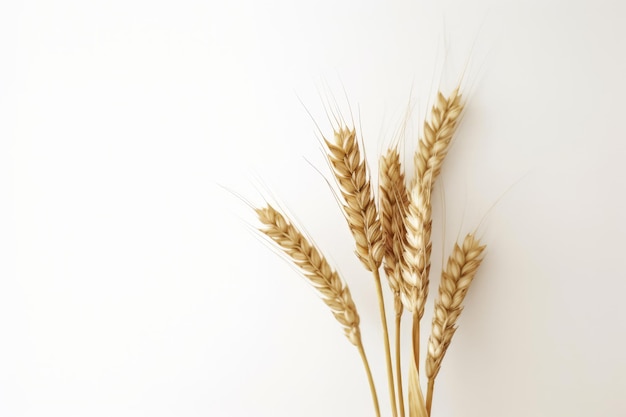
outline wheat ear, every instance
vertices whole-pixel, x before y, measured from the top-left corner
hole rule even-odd
[[[428,387],[426,403],[427,410],[430,414],[435,379],[441,367],[441,363],[457,327],[457,321],[463,308],[463,301],[470,285],[482,261],[482,256],[485,246],[481,246],[479,240],[469,233],[465,238],[461,246],[456,244],[448,260],[446,268],[442,273],[438,297],[435,303],[432,330],[429,340],[426,362],[426,373],[428,380]]]
[[[381,224],[383,233],[384,249],[385,249],[383,265],[394,299],[395,321],[395,366],[398,403],[401,417],[405,415],[404,406],[401,369],[400,333],[403,308],[401,297],[401,264],[405,243],[405,231],[404,218],[408,203],[408,194],[405,182],[405,176],[401,165],[399,151],[395,148],[390,148],[380,159],[379,167],[380,211]]]
[[[401,165],[399,152],[395,148],[391,148],[380,159],[379,174],[380,204],[380,214],[384,245],[384,269],[388,279],[390,288],[394,296],[394,306],[396,313],[401,313],[403,309],[401,301],[401,263],[404,251],[405,233],[404,220],[409,201],[407,189],[405,183],[405,176]]]
[[[431,188],[434,184],[435,178],[439,175],[443,161],[448,152],[450,144],[456,130],[460,116],[463,110],[464,106],[461,95],[458,87],[447,97],[438,91],[436,103],[433,106],[428,120],[424,125],[423,135],[419,143],[417,152],[414,157],[415,171],[416,175],[413,181],[420,181],[424,184],[424,188]]]
[[[372,271],[379,269],[384,253],[382,231],[365,162],[362,158],[355,130],[342,127],[334,132],[334,142],[324,139],[329,151],[328,157],[345,203],[343,207],[348,224],[356,242],[356,254],[367,270]]]
[[[325,258],[313,244],[284,216],[270,205],[256,210],[259,219],[263,226],[260,230],[280,247],[321,295],[323,300],[330,308],[334,316],[342,326],[345,334],[349,341],[358,348],[365,367],[377,416],[380,416],[378,400],[370,368],[362,343],[359,325],[359,316],[348,287],[331,267]]]
[[[415,174],[410,191],[409,204],[405,220],[406,236],[406,242],[402,265],[403,271],[403,295],[402,299],[405,306],[413,315],[413,353],[419,370],[419,357],[420,321],[424,313],[424,307],[428,294],[430,266],[432,221],[431,202],[431,196],[435,179],[441,171],[441,167],[456,129],[463,107],[461,96],[457,87],[447,99],[440,91],[428,119],[424,124],[424,131],[414,158],[415,168]]]
[[[355,130],[344,127],[334,130],[334,142],[324,139],[328,149],[328,157],[335,177],[338,183],[344,202],[343,207],[345,216],[356,243],[356,254],[367,270],[373,272],[377,291],[382,324],[387,365],[387,372],[390,398],[393,416],[397,417],[397,412],[394,383],[386,315],[379,269],[384,255],[384,245],[382,231],[365,161],[361,155]]]

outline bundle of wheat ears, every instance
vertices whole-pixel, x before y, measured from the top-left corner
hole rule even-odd
[[[457,87],[449,96],[438,92],[435,104],[426,118],[414,158],[414,175],[410,185],[406,183],[398,146],[389,148],[379,161],[379,189],[377,201],[355,130],[341,123],[334,127],[334,140],[324,139],[330,166],[340,190],[343,212],[356,244],[356,255],[366,269],[372,273],[377,292],[382,323],[391,411],[393,416],[430,417],[435,380],[456,329],[464,298],[481,262],[485,246],[471,233],[453,247],[441,276],[425,358],[425,367],[420,369],[420,332],[429,286],[431,247],[431,198],[434,183],[438,176],[456,130],[465,103]],[[375,385],[362,342],[357,309],[347,285],[311,240],[285,215],[268,203],[255,211],[261,223],[260,231],[282,250],[320,294],[342,327],[349,342],[356,346],[364,365],[370,388],[376,415],[381,416]],[[401,320],[406,309],[412,320],[410,365],[408,371],[408,413],[405,409],[401,368]],[[394,299],[395,345],[393,366],[380,272],[381,265]],[[425,397],[420,384],[420,372],[424,372],[428,381]]]

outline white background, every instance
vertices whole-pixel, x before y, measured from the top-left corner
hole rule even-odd
[[[0,416],[373,416],[368,388],[358,354],[310,287],[253,232],[254,218],[249,207],[225,188],[260,206],[265,196],[276,200],[299,220],[348,281],[360,312],[365,344],[373,366],[384,415],[389,416],[380,328],[372,279],[354,258],[351,238],[324,177],[329,177],[314,121],[329,135],[323,104],[334,97],[345,116],[352,110],[375,174],[377,156],[394,139],[403,141],[408,162],[425,112],[437,88],[450,92],[463,72],[468,109],[436,190],[432,284],[437,285],[442,249],[447,253],[456,237],[476,228],[488,247],[486,259],[468,295],[466,309],[437,381],[433,417],[626,416],[625,191],[626,8],[621,1],[258,1],[27,0],[2,2],[0,15]],[[404,135],[398,134],[410,99],[413,106]]]

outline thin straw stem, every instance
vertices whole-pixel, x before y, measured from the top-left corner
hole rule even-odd
[[[427,392],[426,407],[428,415],[430,416],[431,412],[432,401],[434,386],[434,379],[429,379],[428,382]]]
[[[414,358],[415,358],[416,367],[419,373],[420,345],[420,321],[419,314],[417,311],[413,314],[412,331],[412,342]]]
[[[363,362],[367,376],[376,414],[377,417],[380,417],[380,409],[376,390],[373,378],[367,357],[365,353],[363,345],[361,340],[359,339],[357,346],[359,352]]]
[[[401,371],[401,345],[400,341],[401,331],[401,325],[402,311],[396,311],[395,320],[395,343],[396,379],[397,393],[400,416],[405,417],[404,401]]]
[[[373,272],[376,284],[381,318],[383,329],[383,333],[385,349],[387,369],[388,383],[390,394],[390,399],[393,417],[397,417],[396,396],[394,386],[393,370],[391,356],[391,351],[390,347],[387,322],[380,275],[378,269],[373,268]]]

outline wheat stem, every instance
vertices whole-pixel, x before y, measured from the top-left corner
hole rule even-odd
[[[413,355],[410,355],[409,372],[409,385],[408,383],[409,390],[408,394],[409,406],[409,417],[428,417],[421,388],[419,373],[416,366]]]
[[[395,331],[396,386],[398,395],[398,404],[401,417],[405,415],[402,387],[400,337],[400,326],[403,307],[401,299],[401,267],[400,263],[402,259],[405,236],[404,218],[408,203],[408,196],[405,182],[405,178],[397,148],[389,148],[385,155],[381,156],[379,164],[379,187],[380,191],[379,200],[379,212],[384,244],[384,269],[389,285],[394,297],[395,322],[396,326]]]
[[[396,311],[395,320],[395,362],[396,382],[399,411],[401,417],[405,417],[404,401],[402,381],[401,370],[401,326],[402,310]]]
[[[361,153],[355,130],[342,126],[334,130],[334,141],[324,140],[327,146],[329,161],[344,201],[343,208],[345,216],[356,243],[356,254],[366,269],[373,273],[377,289],[380,312],[383,328],[388,380],[393,417],[397,417],[397,412],[392,363],[384,301],[379,270],[385,251],[382,229],[365,160]]]
[[[435,179],[438,175],[452,139],[463,107],[458,87],[448,98],[439,92],[428,119],[424,124],[424,131],[414,158],[415,174],[409,193],[409,200],[404,221],[405,239],[404,251],[401,264],[403,281],[401,287],[404,306],[412,313],[412,343],[416,370],[419,374],[420,342],[420,321],[423,316],[425,303],[428,295],[430,267],[432,218],[431,195]]]
[[[374,276],[377,290],[381,319],[383,328],[383,332],[387,369],[388,383],[390,394],[390,399],[392,410],[393,417],[397,417],[396,396],[394,386],[393,368],[392,364],[387,322],[383,296],[381,280],[379,272],[377,269],[373,269]]]
[[[357,348],[359,352],[363,362],[366,372],[369,384],[371,394],[376,414],[377,417],[380,417],[380,409],[376,390],[373,378],[367,357],[365,353],[363,345],[360,338],[357,344]]]
[[[412,340],[413,352],[416,365],[416,369],[417,369],[419,373],[420,345],[420,318],[417,312],[412,315],[413,322],[412,320]]]
[[[428,382],[427,391],[426,405],[426,409],[428,414],[429,417],[431,413],[432,399],[434,387],[434,379],[430,379]]]

